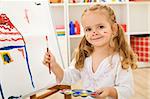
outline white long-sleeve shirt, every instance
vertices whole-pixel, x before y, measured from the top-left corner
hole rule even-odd
[[[118,95],[118,99],[128,99],[131,95],[132,97],[133,91],[134,93],[133,86],[133,79],[131,67],[127,70],[122,69],[121,64],[121,59],[119,55],[120,54],[117,54],[109,56],[102,60],[102,61],[99,65],[95,73],[92,70],[92,58],[91,56],[86,58],[84,62],[84,67],[82,71],[77,70],[75,67],[75,61],[72,61],[71,66],[64,71],[64,75],[63,79],[61,83],[66,84],[73,84],[80,80],[82,81],[83,85],[83,89],[88,90],[92,90],[94,91],[100,88],[107,87],[112,87],[116,88]],[[110,97],[109,99],[111,99]]]

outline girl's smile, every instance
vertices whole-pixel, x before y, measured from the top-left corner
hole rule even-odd
[[[101,37],[91,37],[91,39],[89,40],[95,41],[99,40],[103,38],[103,36],[99,36]]]

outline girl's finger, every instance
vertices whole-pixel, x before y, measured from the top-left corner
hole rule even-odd
[[[100,89],[96,91],[97,94],[101,94],[103,91],[104,90]]]
[[[49,64],[50,63],[46,62],[46,65],[49,69]]]
[[[43,64],[46,65],[46,61],[43,61]]]
[[[50,53],[48,52],[46,52],[45,56],[50,56]]]
[[[103,92],[102,92],[98,94],[100,95],[98,96],[102,97],[106,97],[106,94]]]
[[[49,63],[45,61],[43,61],[43,64],[48,67],[49,67]]]
[[[101,90],[102,91],[98,91],[97,94],[100,95],[104,92]]]
[[[43,58],[45,59],[49,59],[49,61],[51,57],[47,55]]]
[[[53,56],[53,55],[50,50],[48,50],[48,54],[49,56]]]
[[[48,63],[50,63],[51,59],[50,61],[50,58],[46,58],[44,61]]]

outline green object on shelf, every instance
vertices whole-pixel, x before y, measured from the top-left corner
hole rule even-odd
[[[57,34],[57,36],[65,36],[65,34]]]

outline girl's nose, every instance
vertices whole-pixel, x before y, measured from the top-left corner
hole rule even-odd
[[[92,36],[99,35],[94,31],[92,34]]]

